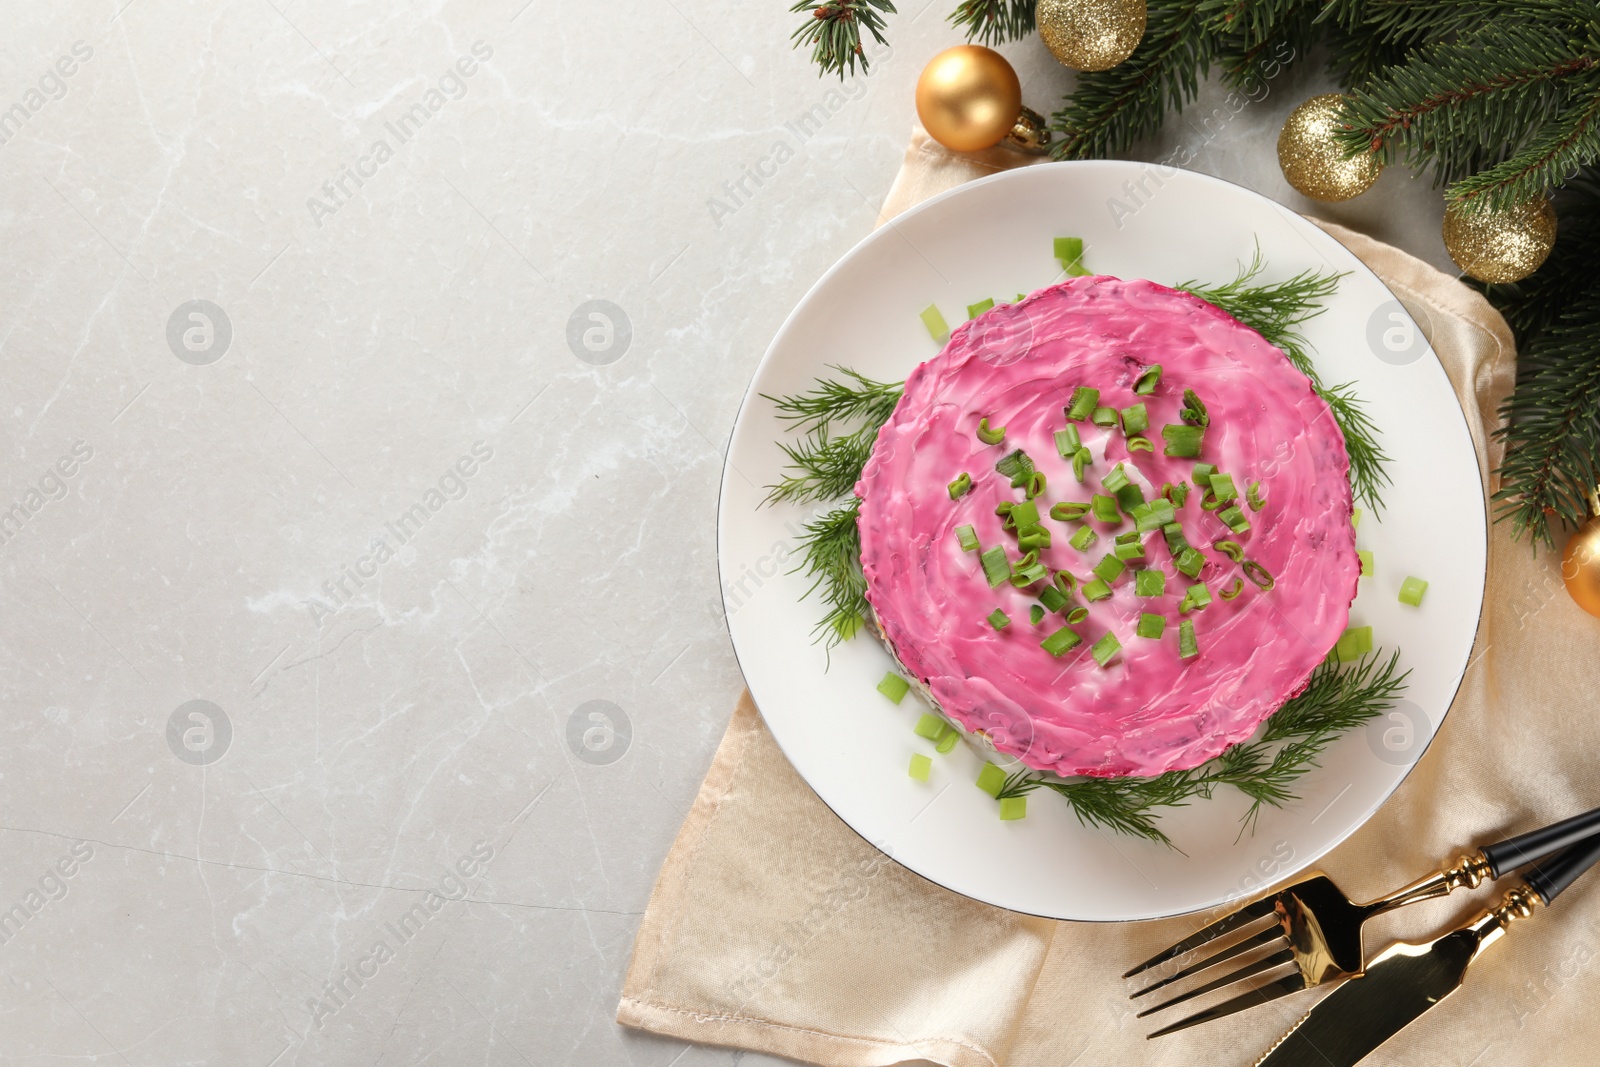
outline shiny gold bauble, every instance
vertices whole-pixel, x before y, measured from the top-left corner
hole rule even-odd
[[[1383,162],[1374,154],[1364,154],[1346,158],[1334,139],[1342,95],[1329,93],[1313,97],[1291,111],[1279,135],[1277,150],[1281,170],[1291,186],[1308,198],[1322,202],[1335,202],[1350,199],[1371,187],[1383,170]]]
[[[1568,593],[1579,606],[1592,615],[1600,617],[1600,517],[1592,517],[1567,542],[1563,559],[1562,574]]]
[[[1459,201],[1447,205],[1443,223],[1443,240],[1451,258],[1466,273],[1481,282],[1499,284],[1516,282],[1529,276],[1544,262],[1555,242],[1557,226],[1556,212],[1548,197],[1541,196],[1512,207],[1498,211],[1467,212]]]
[[[1130,56],[1144,35],[1147,15],[1145,0],[1037,0],[1036,21],[1040,37],[1054,56],[1064,65],[1077,71],[1102,71],[1117,66]]]
[[[917,112],[922,125],[935,140],[954,151],[974,151],[994,146],[1011,131],[1023,109],[1020,82],[1010,63],[996,51],[978,45],[960,45],[941,52],[928,63],[918,79],[915,96]]]

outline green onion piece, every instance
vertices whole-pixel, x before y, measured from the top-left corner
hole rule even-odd
[[[1125,434],[1139,434],[1148,428],[1149,424],[1147,406],[1143,403],[1138,403],[1121,409],[1122,425]]]
[[[987,445],[999,445],[1004,439],[1006,431],[1005,426],[991,430],[987,417],[982,417],[980,421],[975,435]]]
[[[1353,509],[1352,518],[1352,525],[1357,528],[1359,527],[1363,513],[1362,509],[1358,507]]]
[[[1031,551],[1027,554],[1036,558],[1030,561],[1025,557],[1014,566],[1009,578],[1011,585],[1020,588],[1024,588],[1046,579],[1049,574],[1048,568],[1036,559],[1037,551]]]
[[[1071,546],[1081,552],[1085,552],[1095,544],[1098,539],[1097,533],[1091,528],[1083,525],[1069,540]]]
[[[1031,499],[1020,502],[1011,502],[1011,506],[1008,510],[1009,517],[1019,530],[1036,525],[1041,521],[1037,506]]]
[[[1001,768],[991,763],[986,762],[980,772],[976,780],[976,786],[993,797],[997,797],[1005,781],[1007,776]]]
[[[1181,621],[1179,629],[1179,653],[1181,659],[1188,659],[1196,657],[1199,651],[1193,621],[1186,619]]]
[[[1016,449],[1002,457],[995,465],[995,470],[1001,475],[1010,479],[1012,487],[1021,487],[1036,469],[1030,457],[1022,449]]]
[[[1027,802],[1027,795],[1009,796],[999,800],[999,820],[1004,821],[1018,821],[1026,818]],[[1073,273],[1070,267],[1068,273]]]
[[[1223,502],[1219,501],[1212,497],[1207,496],[1202,502],[1202,509],[1214,512],[1223,506]]]
[[[969,320],[974,319],[983,313],[991,309],[995,306],[995,302],[992,298],[988,298],[972,305],[968,305],[967,309]]]
[[[1156,597],[1164,595],[1165,591],[1166,579],[1164,572],[1152,569],[1142,569],[1135,572],[1134,579],[1135,594],[1140,597]]]
[[[948,340],[950,332],[946,321],[936,305],[931,304],[919,314],[921,319],[931,337],[936,341],[942,343]]]
[[[864,617],[857,613],[851,613],[837,617],[829,626],[841,641],[847,641],[853,638],[865,623]]]
[[[1053,578],[1053,585],[1069,598],[1075,595],[1078,585],[1077,577],[1066,571],[1057,571]]]
[[[943,734],[948,724],[940,716],[930,713],[923,713],[913,728],[915,734],[929,740],[937,741]]]
[[[930,779],[932,760],[926,754],[916,753],[911,756],[908,773],[911,778],[917,781],[927,783]]]
[[[1044,639],[1041,643],[1041,647],[1053,656],[1058,658],[1062,655],[1081,644],[1082,640],[1079,634],[1067,627],[1063,626]],[[1088,609],[1079,609],[1086,613]]]
[[[1084,250],[1082,239],[1077,237],[1056,237],[1053,242],[1054,255],[1068,275],[1087,274],[1081,263]]]
[[[1200,455],[1203,439],[1203,431],[1202,427],[1179,424],[1170,424],[1162,427],[1162,435],[1165,441],[1164,454],[1170,457],[1191,458]]]
[[[1202,582],[1190,585],[1180,605],[1180,612],[1187,614],[1193,611],[1202,610],[1213,602],[1208,588]]]
[[[1065,411],[1066,418],[1070,421],[1078,421],[1090,418],[1098,405],[1100,393],[1099,389],[1081,386],[1075,388],[1069,404]]]
[[[1176,522],[1172,522],[1163,527],[1163,533],[1170,552],[1175,558],[1190,547],[1180,524]]]
[[[1235,505],[1231,505],[1218,513],[1218,518],[1226,524],[1237,534],[1244,534],[1251,530],[1251,526],[1242,509]]]
[[[1025,299],[1027,294],[1019,292],[1015,298],[1014,303],[1019,303]]]
[[[1118,422],[1118,414],[1116,409],[1106,406],[1097,406],[1091,414],[1091,421],[1096,425],[1104,427],[1115,427]]]
[[[1261,511],[1266,502],[1261,495],[1261,484],[1258,480],[1249,484],[1246,493],[1246,500],[1252,511]]]
[[[1051,518],[1061,521],[1078,521],[1088,514],[1091,508],[1091,504],[1082,502],[1069,502],[1059,502],[1050,508],[1049,514]]]
[[[1110,586],[1104,579],[1097,576],[1083,585],[1082,590],[1084,598],[1089,601],[1093,602],[1109,598],[1113,594]]]
[[[1374,572],[1374,561],[1372,552],[1368,550],[1358,550],[1358,556],[1360,563],[1360,577],[1371,577]]]
[[[1025,490],[1026,498],[1030,500],[1043,494],[1047,484],[1046,475],[1041,471],[1035,470],[1029,478]]]
[[[1221,472],[1210,475],[1209,482],[1213,494],[1217,500],[1225,502],[1237,498],[1238,494],[1234,481],[1231,475]]]
[[[1122,647],[1120,642],[1114,633],[1108,631],[1091,649],[1091,654],[1101,667],[1105,667],[1114,656],[1120,651]]]
[[[1045,618],[1046,612],[1044,608],[1039,604],[1030,605],[1030,624],[1036,627],[1040,625]]]
[[[1193,578],[1198,576],[1206,561],[1202,553],[1191,547],[1184,550],[1176,560],[1177,569],[1187,576]]]
[[[1018,531],[1018,548],[1024,552],[1041,550],[1050,547],[1052,543],[1052,535],[1048,529],[1038,524]]]
[[[1371,625],[1346,629],[1336,643],[1333,653],[1338,662],[1350,662],[1358,660],[1372,651],[1373,646]]]
[[[1182,507],[1186,501],[1191,489],[1186,481],[1181,481],[1173,485],[1168,486],[1164,488],[1164,494],[1171,502],[1175,508]]]
[[[1115,497],[1096,494],[1091,498],[1091,510],[1094,518],[1098,521],[1114,523],[1121,521],[1121,515]]]
[[[1175,519],[1175,511],[1170,501],[1161,497],[1132,509],[1138,531],[1142,533],[1148,533],[1174,523]]]
[[[990,588],[998,586],[1010,577],[1010,568],[1004,547],[996,545],[980,553],[979,560]]]
[[[1122,545],[1141,542],[1141,536],[1136,529],[1119,534],[1115,537],[1115,543]]]
[[[1196,463],[1193,467],[1193,475],[1197,486],[1204,488],[1209,485],[1209,479],[1216,471],[1215,465],[1204,463]]]
[[[1223,600],[1231,600],[1238,596],[1243,590],[1243,580],[1236,575],[1227,589],[1221,590],[1220,595]]]
[[[1149,395],[1153,393],[1162,376],[1163,369],[1160,363],[1149,367],[1140,374],[1135,383],[1133,391],[1136,395]]]
[[[1074,455],[1072,463],[1074,476],[1081,483],[1084,479],[1085,469],[1092,460],[1092,455],[1087,447],[1083,447]]]
[[[886,673],[876,687],[878,691],[898,706],[910,688],[910,684],[905,678],[891,671]]]
[[[1163,635],[1166,622],[1164,616],[1142,612],[1136,630],[1136,635],[1142,638],[1153,639],[1159,639]]]
[[[962,472],[956,479],[949,483],[948,488],[950,499],[955,500],[966,494],[972,488],[972,480],[969,472]]]
[[[1117,559],[1125,562],[1132,560],[1143,559],[1145,555],[1143,544],[1137,541],[1126,543],[1118,543],[1114,546],[1113,553]]]
[[[1154,452],[1155,446],[1147,437],[1138,434],[1127,437],[1126,446],[1130,453],[1139,452]]]
[[[1213,548],[1221,552],[1237,564],[1243,560],[1244,548],[1233,540],[1219,540],[1213,544]]]
[[[1075,625],[1080,624],[1087,619],[1089,612],[1088,608],[1080,605],[1073,608],[1066,615],[1067,622],[1071,625]]]
[[[1120,489],[1132,484],[1127,475],[1123,464],[1119,462],[1101,478],[1102,487],[1114,494]]]
[[[1002,610],[997,608],[987,616],[987,620],[993,629],[998,630],[1004,629],[1010,622],[1009,616]]]
[[[995,514],[1004,518],[1008,518],[1012,510],[1016,505],[1015,501],[1002,499],[997,504],[995,508]]]
[[[1185,407],[1178,412],[1180,417],[1184,422],[1203,427],[1209,425],[1209,416],[1205,404],[1194,390],[1185,388],[1183,395]]]
[[[1112,583],[1123,574],[1126,568],[1125,563],[1113,554],[1107,554],[1096,565],[1093,570],[1094,574],[1108,583]]]
[[[1242,569],[1246,577],[1264,591],[1269,591],[1275,587],[1275,579],[1263,566],[1252,560],[1246,560],[1242,565]]]
[[[947,724],[945,733],[940,738],[935,745],[936,753],[947,754],[954,749],[960,738],[960,732]]]
[[[1420,607],[1424,595],[1429,585],[1427,581],[1408,575],[1403,581],[1398,596],[1399,602],[1415,607]]]
[[[1053,584],[1042,589],[1038,598],[1045,611],[1053,613],[1059,611],[1070,602],[1067,595]]]
[[[1055,432],[1054,439],[1058,452],[1063,459],[1070,460],[1077,451],[1082,446],[1081,441],[1074,426],[1069,425],[1068,429]]]
[[[956,528],[956,534],[960,548],[964,551],[978,551],[981,547],[973,525],[961,525]]]
[[[1134,509],[1144,504],[1145,500],[1142,488],[1136,484],[1129,484],[1116,491],[1117,502],[1123,511],[1131,514]]]

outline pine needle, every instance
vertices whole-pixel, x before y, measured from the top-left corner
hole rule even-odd
[[[836,73],[842,80],[847,70],[853,74],[858,61],[863,71],[871,69],[861,47],[861,31],[863,27],[881,44],[886,43],[882,13],[895,14],[896,10],[891,0],[830,0],[821,4],[806,0],[798,0],[789,10],[795,13],[806,13],[806,19],[790,36],[796,46],[811,46],[813,61],[823,73]]]
[[[962,0],[948,18],[958,29],[964,29],[967,40],[977,39],[987,46],[1019,39],[1032,32],[1035,27],[1036,0]]]

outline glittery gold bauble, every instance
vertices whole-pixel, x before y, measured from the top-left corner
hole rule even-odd
[[[978,45],[960,45],[937,54],[923,70],[916,87],[916,107],[921,124],[935,140],[954,151],[975,151],[993,146],[1010,133],[1022,111],[1021,86],[1013,67],[999,53]]]
[[[1379,177],[1384,165],[1375,155],[1365,154],[1347,159],[1333,138],[1338,124],[1337,109],[1343,98],[1338,94],[1322,94],[1307,100],[1292,111],[1280,132],[1277,148],[1280,167],[1288,183],[1303,195],[1320,202],[1335,202],[1350,199],[1367,190]]]
[[[1482,282],[1500,284],[1516,282],[1532,274],[1544,261],[1553,247],[1557,228],[1556,212],[1548,198],[1541,196],[1504,210],[1468,213],[1458,201],[1447,206],[1443,224],[1443,239],[1452,260],[1466,273]]]
[[[1562,574],[1568,593],[1579,606],[1592,615],[1600,617],[1600,489],[1590,500],[1594,515],[1568,540],[1563,557]]]
[[[1145,33],[1147,12],[1145,0],[1037,0],[1036,21],[1040,37],[1051,52],[1062,64],[1079,71],[1102,71],[1117,66],[1130,56]]]

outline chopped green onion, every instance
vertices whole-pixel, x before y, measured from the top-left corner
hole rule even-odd
[[[1025,563],[1021,561],[1014,566],[1009,578],[1011,584],[1016,587],[1023,588],[1034,584],[1047,578],[1049,573],[1048,568],[1036,560]],[[1037,555],[1034,551],[1028,555]]]
[[[969,525],[961,525],[956,528],[956,534],[960,548],[964,551],[976,551],[980,549],[980,543],[973,526]]]
[[[1149,367],[1141,373],[1134,384],[1133,391],[1136,395],[1149,395],[1153,393],[1162,376],[1163,369],[1160,363]]]
[[[1082,643],[1082,637],[1070,628],[1064,626],[1051,634],[1041,642],[1041,648],[1055,657],[1059,657]]]
[[[926,754],[916,753],[911,756],[908,771],[909,777],[917,781],[927,783],[930,779],[932,760]]]
[[[940,716],[930,713],[924,713],[920,717],[914,727],[914,734],[935,742],[941,738],[948,725]]]
[[[1010,479],[1010,483],[1013,488],[1023,487],[1034,472],[1035,468],[1031,458],[1022,449],[1015,449],[996,462],[995,469],[999,474]]]
[[[1018,530],[1018,548],[1024,552],[1041,550],[1050,547],[1052,543],[1052,536],[1048,528],[1037,524]]]
[[[1046,613],[1045,609],[1039,604],[1030,605],[1030,623],[1036,627],[1040,625],[1045,617]]]
[[[1223,506],[1223,502],[1215,499],[1214,497],[1206,496],[1203,500],[1201,505],[1204,510],[1214,512]]]
[[[979,560],[990,588],[998,586],[1010,577],[1010,568],[1004,547],[996,545],[980,553]]]
[[[1198,576],[1206,561],[1202,553],[1191,547],[1184,550],[1176,560],[1177,569],[1187,576],[1193,578]]]
[[[1026,500],[1021,502],[1008,502],[1012,505],[1008,510],[1008,514],[1012,522],[1019,530],[1038,524],[1040,519],[1037,505],[1031,500]]]
[[[960,737],[959,731],[947,724],[945,733],[940,737],[935,746],[936,753],[947,754],[953,750]]]
[[[1235,576],[1231,584],[1219,593],[1223,600],[1231,600],[1238,596],[1243,590],[1243,581],[1240,577]]]
[[[1165,594],[1166,577],[1163,571],[1152,569],[1142,569],[1135,572],[1134,585],[1136,595],[1140,597],[1157,597]]]
[[[1252,560],[1246,560],[1242,565],[1242,569],[1246,577],[1264,591],[1269,591],[1275,587],[1275,579],[1262,565]]]
[[[1190,547],[1180,524],[1173,521],[1162,528],[1169,550],[1175,558]]]
[[[1195,463],[1192,472],[1197,485],[1203,488],[1209,484],[1209,479],[1216,471],[1216,466],[1206,463]]]
[[[1112,493],[1131,484],[1122,463],[1118,463],[1101,478],[1102,487]]]
[[[1198,655],[1198,646],[1193,620],[1186,619],[1181,621],[1179,629],[1179,653],[1181,659],[1190,659]]]
[[[1213,602],[1208,588],[1202,583],[1197,583],[1189,586],[1187,591],[1180,605],[1180,612],[1186,614],[1193,611],[1202,610]]]
[[[1402,583],[1398,596],[1399,602],[1415,607],[1420,607],[1424,595],[1429,585],[1427,581],[1411,576],[1407,576]]]
[[[1231,505],[1218,512],[1218,518],[1226,524],[1237,534],[1247,533],[1251,528],[1251,524],[1244,514],[1243,510],[1236,505]]]
[[[1179,411],[1179,416],[1184,422],[1203,427],[1209,425],[1209,415],[1204,403],[1194,390],[1185,388],[1183,395],[1185,407]]]
[[[1130,453],[1139,452],[1154,452],[1155,446],[1147,437],[1135,434],[1128,437],[1126,443],[1126,447]]]
[[[1054,435],[1054,440],[1061,458],[1070,460],[1078,449],[1082,447],[1081,440],[1074,426],[1069,425],[1066,430],[1056,431]]]
[[[1027,800],[1027,795],[1007,796],[999,800],[999,820],[1004,821],[1018,821],[1026,818]],[[1080,269],[1081,273],[1089,273]],[[1068,273],[1073,273],[1070,267]]]
[[[1142,536],[1137,530],[1133,530],[1118,534],[1115,539],[1115,543],[1122,545],[1140,542]]]
[[[993,797],[997,797],[1007,777],[1006,773],[999,767],[991,763],[986,762],[980,772],[975,783],[979,788]]]
[[[1019,292],[1015,298],[1014,303],[1020,303],[1025,299],[1027,294]]]
[[[1359,527],[1363,513],[1362,509],[1358,507],[1353,509],[1352,518],[1352,525],[1357,528]]]
[[[1221,552],[1237,564],[1243,560],[1244,548],[1236,542],[1227,539],[1215,542],[1212,547]]]
[[[1092,455],[1088,447],[1082,447],[1075,454],[1072,461],[1074,477],[1081,483],[1084,479],[1085,469],[1092,460]]]
[[[987,616],[987,620],[993,629],[998,630],[1004,629],[1010,622],[1009,616],[1002,610],[997,608]]]
[[[1076,625],[1080,624],[1087,619],[1089,612],[1088,608],[1080,605],[1073,608],[1066,615],[1067,622],[1071,625]]]
[[[1175,521],[1175,511],[1170,501],[1162,498],[1158,498],[1133,509],[1133,514],[1139,533],[1145,533],[1164,528]]]
[[[1139,434],[1148,428],[1149,424],[1147,406],[1143,403],[1138,403],[1121,409],[1123,431],[1127,434]]]
[[[995,302],[992,298],[988,298],[972,305],[968,305],[967,309],[969,320],[974,319],[983,313],[991,309],[995,306]]]
[[[1170,457],[1191,458],[1200,455],[1203,439],[1203,431],[1202,427],[1179,424],[1170,424],[1162,427],[1162,435],[1165,441],[1164,454]]]
[[[1137,541],[1123,543],[1117,543],[1114,547],[1113,552],[1116,558],[1124,562],[1144,558],[1145,554],[1143,544]]]
[[[1371,626],[1347,628],[1337,641],[1332,654],[1340,662],[1350,662],[1358,660],[1372,651],[1373,646]]]
[[[1126,568],[1125,563],[1113,554],[1107,554],[1096,565],[1093,569],[1094,574],[1108,583],[1112,583],[1123,574]]]
[[[1091,500],[1091,510],[1094,518],[1098,521],[1114,523],[1121,521],[1121,515],[1115,497],[1095,493]]]
[[[1171,502],[1175,508],[1182,507],[1186,501],[1191,489],[1187,482],[1180,480],[1178,483],[1164,487],[1164,494]]]
[[[910,688],[910,684],[905,678],[891,671],[886,673],[876,687],[878,691],[898,706]]]
[[[1258,480],[1249,484],[1246,493],[1246,500],[1252,511],[1261,511],[1266,502],[1261,495],[1261,484]]]
[[[1082,502],[1068,502],[1055,503],[1050,509],[1049,513],[1051,518],[1061,521],[1074,521],[1081,520],[1091,510],[1091,504]]]
[[[1122,647],[1120,642],[1114,633],[1108,631],[1091,649],[1091,655],[1101,667],[1105,667],[1112,658],[1120,651]]]
[[[1153,639],[1159,639],[1163,635],[1166,622],[1164,616],[1142,612],[1136,630],[1136,635],[1142,638]]]
[[[1065,416],[1070,421],[1078,421],[1089,418],[1093,415],[1099,401],[1100,391],[1094,388],[1080,386],[1075,388],[1068,407],[1065,410]]]
[[[1360,562],[1360,577],[1371,577],[1374,572],[1374,560],[1372,552],[1368,550],[1358,550],[1357,554]]]
[[[1097,406],[1091,414],[1091,421],[1096,425],[1104,427],[1115,427],[1118,422],[1118,414],[1116,409],[1106,406]]]
[[[1089,273],[1083,266],[1081,262],[1084,250],[1082,239],[1077,237],[1056,237],[1053,242],[1054,255],[1068,274],[1074,276],[1081,276]]]
[[[1134,509],[1144,504],[1145,500],[1142,488],[1136,484],[1128,484],[1117,490],[1115,494],[1119,505],[1123,511],[1131,514]]]
[[[950,499],[955,500],[966,494],[972,488],[972,480],[969,472],[962,472],[956,479],[949,483],[948,488]]]
[[[1026,498],[1030,500],[1043,494],[1047,484],[1047,479],[1044,472],[1035,470],[1028,479],[1025,491]]]
[[[1097,533],[1091,528],[1083,525],[1069,540],[1071,546],[1081,552],[1085,552],[1095,544],[1098,539]]]
[[[1002,427],[991,429],[987,417],[982,417],[980,421],[975,435],[987,445],[998,445],[1003,441],[1006,433],[1006,428]]]
[[[1103,578],[1096,576],[1094,579],[1084,584],[1082,588],[1083,595],[1086,600],[1093,602],[1109,598],[1113,594],[1110,586]]]
[[[1209,482],[1213,494],[1218,501],[1226,502],[1237,498],[1238,494],[1235,484],[1231,475],[1221,472],[1210,475]]]
[[[1040,593],[1038,599],[1045,610],[1052,613],[1059,611],[1070,602],[1067,594],[1053,584],[1046,586]]]
[[[948,340],[950,332],[946,321],[936,305],[931,304],[919,314],[921,319],[931,337],[936,341],[942,343]]]

